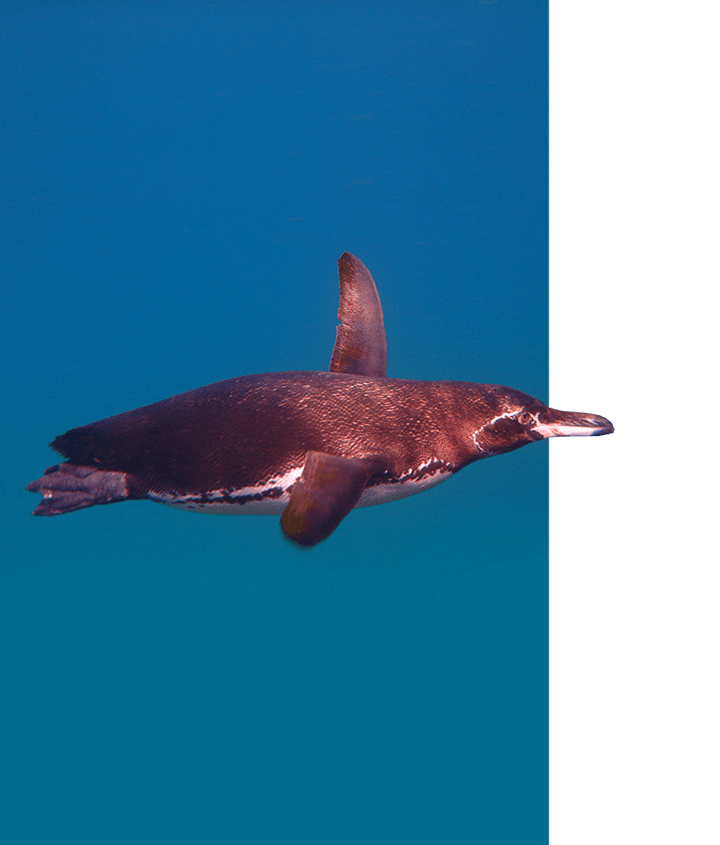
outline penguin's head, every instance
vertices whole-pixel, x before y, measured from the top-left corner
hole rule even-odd
[[[479,452],[478,458],[508,452],[534,441],[559,436],[597,436],[612,433],[615,429],[609,420],[599,415],[580,412],[568,412],[550,408],[540,401],[519,391],[492,385],[491,393],[492,401],[483,410],[483,424],[473,432],[473,441]]]

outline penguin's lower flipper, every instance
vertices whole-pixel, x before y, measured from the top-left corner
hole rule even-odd
[[[61,463],[47,469],[43,477],[30,483],[26,489],[32,492],[43,493],[43,499],[33,512],[34,515],[43,516],[56,515],[99,504],[107,504],[128,498],[128,478],[126,473],[99,469],[95,467]]]
[[[341,521],[357,503],[370,477],[385,470],[385,461],[380,458],[345,458],[309,450],[302,474],[293,487],[289,502],[281,517],[281,527],[289,539],[303,546],[313,546],[328,537],[337,527]]]

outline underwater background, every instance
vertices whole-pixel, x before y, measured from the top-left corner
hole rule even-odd
[[[334,341],[338,300],[337,259],[346,249],[361,258],[376,280],[385,312],[389,376],[504,383],[547,401],[547,5],[543,2],[216,2],[5,3],[0,7],[3,188],[1,194],[3,431],[0,597],[2,704],[3,836],[6,842],[466,842],[539,843],[547,840],[547,443],[476,463],[434,490],[384,506],[357,510],[319,547],[302,553],[282,539],[276,518],[195,515],[141,501],[94,508],[53,520],[29,516],[38,499],[22,488],[59,459],[45,444],[67,429],[235,375],[293,369],[327,369]]]

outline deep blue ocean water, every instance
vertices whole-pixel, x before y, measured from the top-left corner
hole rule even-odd
[[[3,430],[1,544],[3,840],[9,843],[243,842],[252,843],[541,843],[547,840],[547,444],[474,464],[435,490],[384,506],[354,511],[326,543],[301,553],[282,540],[276,517],[203,517],[143,502],[93,508],[53,520],[29,516],[38,499],[22,488],[58,459],[45,444],[69,428],[235,375],[289,369],[327,369],[335,337],[338,257],[347,249],[367,263],[382,296],[389,347],[389,376],[502,383],[547,400],[547,7],[545,2],[188,3],[4,3],[0,9],[2,334]]]

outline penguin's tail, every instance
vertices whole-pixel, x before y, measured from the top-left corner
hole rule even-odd
[[[122,472],[98,469],[97,467],[61,463],[47,469],[43,477],[30,483],[26,489],[31,492],[42,493],[43,499],[32,513],[38,516],[52,516],[100,504],[108,504],[129,498],[127,473]]]

